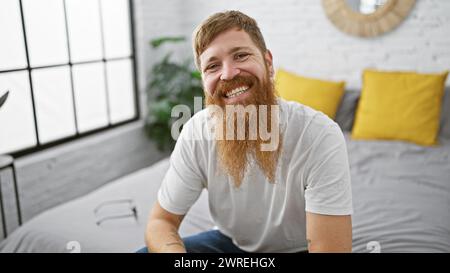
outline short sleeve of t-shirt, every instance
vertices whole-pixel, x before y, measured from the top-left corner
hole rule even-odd
[[[171,156],[169,168],[164,178],[158,193],[158,200],[161,207],[170,212],[179,215],[185,215],[198,198],[204,187],[205,178],[200,169],[202,155],[200,154],[199,145],[200,140],[195,136],[197,128],[195,128],[193,120],[195,116],[184,125]]]
[[[310,155],[307,162],[307,170],[305,196],[305,210],[313,213],[331,215],[349,215],[353,213],[352,204],[352,197],[350,173],[348,158],[345,140],[343,134],[338,126],[334,123],[325,127],[314,141],[311,148]]]

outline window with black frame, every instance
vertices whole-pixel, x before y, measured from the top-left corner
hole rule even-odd
[[[9,153],[28,152],[79,137],[87,134],[116,126],[137,119],[138,115],[136,88],[135,62],[133,44],[131,1],[127,0],[0,0],[0,96],[9,91],[8,99],[0,110],[0,154]]]

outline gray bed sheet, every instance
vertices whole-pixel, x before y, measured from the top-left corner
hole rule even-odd
[[[350,140],[350,135],[346,134],[352,180],[353,202],[354,212],[353,219],[353,252],[450,252],[450,140],[441,139],[441,143],[435,147],[425,147],[398,141],[356,141]]]
[[[450,252],[450,141],[442,139],[440,145],[435,147],[424,147],[404,142],[388,141],[354,141],[345,133],[349,155],[352,183],[354,213],[353,218],[353,252]],[[0,245],[0,252],[69,252],[67,244],[72,241],[78,242],[82,252],[132,252],[143,246],[145,224],[150,207],[155,201],[158,188],[170,162],[166,159],[155,165],[119,179],[83,197],[52,209],[36,217],[17,230]],[[117,200],[129,198],[135,201],[139,217],[137,221],[132,218],[112,220],[98,226],[93,211],[98,204],[108,200]],[[185,218],[180,230],[181,235],[185,236],[213,228],[208,208],[207,195],[205,191]]]

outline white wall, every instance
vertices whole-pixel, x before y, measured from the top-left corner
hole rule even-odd
[[[190,38],[192,31],[198,23],[214,12],[233,9],[241,10],[257,20],[269,47],[273,53],[275,65],[308,76],[347,81],[349,88],[359,88],[361,84],[361,73],[364,68],[414,70],[422,72],[439,72],[450,68],[450,0],[419,0],[409,17],[395,30],[380,37],[369,39],[353,37],[339,31],[327,19],[322,8],[320,0],[217,0],[138,0],[141,5],[141,14],[144,21],[143,26],[144,42],[161,35],[186,35]],[[145,50],[145,64],[148,70],[154,60],[161,53],[149,51],[148,46]],[[190,47],[183,52],[190,54]]]

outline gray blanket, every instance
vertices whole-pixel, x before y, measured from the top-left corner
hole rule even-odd
[[[367,252],[371,247],[378,244],[382,252],[450,252],[450,144],[448,140],[442,142],[438,147],[424,147],[403,142],[387,141],[353,141],[346,135],[351,169],[354,211],[353,220],[353,248],[355,252]]]

